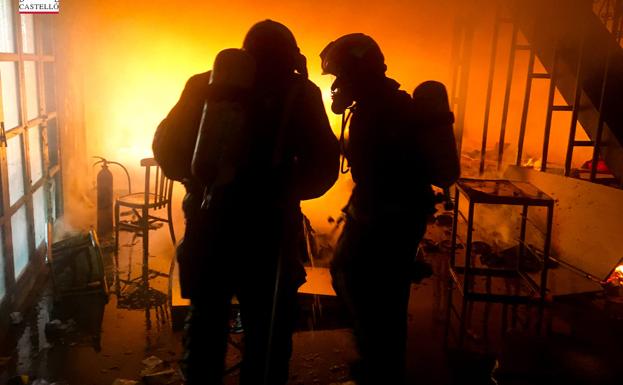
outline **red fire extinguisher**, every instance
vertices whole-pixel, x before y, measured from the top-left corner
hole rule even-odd
[[[104,239],[110,237],[113,231],[113,175],[108,166],[112,164],[120,166],[126,174],[128,179],[128,190],[131,195],[131,186],[129,173],[123,165],[117,162],[109,161],[103,157],[95,156],[95,158],[100,159],[92,165],[102,164],[100,171],[97,173],[97,234],[100,239]]]

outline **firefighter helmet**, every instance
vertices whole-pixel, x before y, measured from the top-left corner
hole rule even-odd
[[[257,60],[259,67],[264,64],[290,71],[296,70],[302,74],[306,74],[306,60],[301,54],[295,38],[291,31],[284,24],[268,19],[257,23],[250,29],[245,37],[243,44],[243,48],[251,54]]]
[[[322,66],[323,74],[331,74],[339,77],[343,76],[372,75],[383,75],[387,68],[385,64],[383,54],[377,43],[369,36],[362,33],[354,33],[345,35],[330,43],[324,48],[320,55],[322,62]]]

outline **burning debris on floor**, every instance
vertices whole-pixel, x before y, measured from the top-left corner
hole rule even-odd
[[[618,265],[615,269],[607,281],[607,284],[612,286],[619,287],[619,288],[623,287],[623,265]]]

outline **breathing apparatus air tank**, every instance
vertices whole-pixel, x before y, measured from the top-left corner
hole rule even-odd
[[[460,175],[460,164],[453,127],[454,116],[449,107],[448,96],[445,86],[441,83],[436,81],[426,81],[417,86],[413,93],[413,98],[416,115],[421,125],[419,132],[419,140],[424,144],[423,149],[429,162],[430,176],[433,185],[446,189],[457,181]]]
[[[250,136],[246,129],[248,121],[248,113],[247,102],[250,90],[254,82],[256,68],[255,61],[251,55],[240,49],[226,49],[217,54],[211,75],[209,91],[205,101],[192,162],[192,174],[206,186],[204,197],[203,207],[207,208],[214,194],[218,193],[218,188],[232,182],[239,168],[245,164],[250,143]]]

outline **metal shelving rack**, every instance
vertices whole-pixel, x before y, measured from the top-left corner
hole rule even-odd
[[[459,345],[463,345],[470,302],[475,301],[516,305],[521,304],[538,304],[539,314],[537,321],[537,328],[540,332],[547,290],[548,267],[550,263],[550,253],[553,222],[554,200],[531,184],[524,182],[513,182],[506,180],[472,179],[460,179],[456,186],[456,194],[452,235],[452,242],[449,265],[450,279],[450,291],[448,295],[447,320],[449,329],[453,312],[459,319]],[[522,206],[522,212],[518,248],[517,264],[514,269],[504,268],[477,267],[472,257],[475,206],[479,204],[488,204]],[[521,269],[521,261],[529,250],[526,241],[526,230],[530,207],[544,207],[547,211],[546,228],[544,232],[544,246],[542,256],[542,268],[537,281]],[[490,289],[491,281],[493,277],[519,280],[532,290],[528,294],[519,292],[502,294],[492,293]],[[457,263],[459,215],[467,221],[467,233],[464,248],[464,264]],[[451,289],[457,286],[462,296],[460,313],[453,304]],[[475,290],[474,280],[479,277],[486,277],[488,289],[484,292]],[[467,218],[459,210],[459,202],[461,195],[468,200]]]

